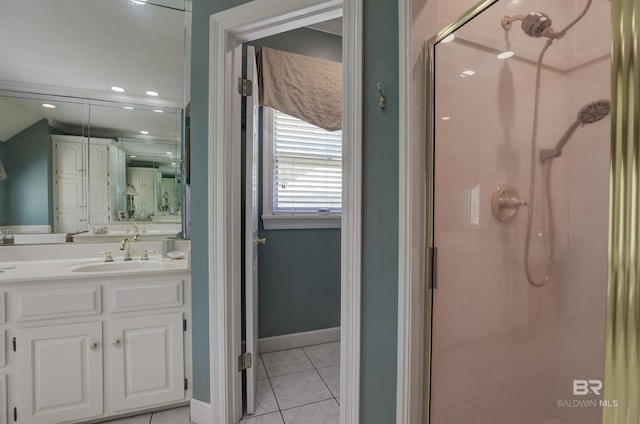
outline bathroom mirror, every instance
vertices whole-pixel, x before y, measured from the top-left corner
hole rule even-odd
[[[32,0],[28,2],[13,0],[0,3],[0,39],[8,40],[0,57],[0,160],[7,170],[8,178],[0,184],[0,227],[15,228],[17,233],[71,233],[90,230],[109,224],[125,224],[134,222],[173,224],[178,230],[182,228],[185,192],[183,166],[185,107],[188,102],[191,2],[183,0],[56,0]],[[125,188],[137,184],[135,196],[125,194]]]

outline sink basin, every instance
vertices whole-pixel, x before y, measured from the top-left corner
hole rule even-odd
[[[161,270],[166,268],[162,263],[147,261],[132,261],[128,262],[115,262],[83,265],[73,268],[72,272],[98,272],[121,271],[128,271],[147,270],[145,271]]]

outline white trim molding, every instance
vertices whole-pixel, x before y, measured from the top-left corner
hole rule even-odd
[[[211,405],[208,403],[200,401],[195,399],[191,399],[190,404],[190,422],[197,424],[214,424],[211,420]]]
[[[322,229],[341,228],[341,214],[337,213],[331,214],[290,214],[281,213],[272,215],[263,214],[261,217],[263,224],[264,230],[298,229]]]
[[[424,255],[426,243],[425,233],[426,151],[424,144],[424,129],[413,122],[424,122],[420,118],[426,114],[423,103],[425,98],[422,68],[415,57],[412,36],[413,25],[412,2],[408,0],[399,0],[399,162],[399,224],[398,289],[398,327],[396,424],[423,424],[423,403],[424,393],[423,386],[424,365],[425,318],[427,298],[425,288],[425,266]],[[411,71],[417,69],[417,74]]]
[[[310,331],[263,338],[259,339],[259,353],[266,353],[279,351],[298,348],[314,345],[339,341],[340,339],[340,327],[330,328]]]
[[[363,0],[346,0],[343,9],[343,138],[343,185],[341,247],[341,369],[340,378],[341,402],[340,424],[360,424],[361,353],[362,281],[362,224],[363,150],[362,105],[363,91],[362,85],[363,73]]]
[[[209,286],[210,362],[211,422],[218,424],[236,424],[241,416],[240,374],[234,366],[235,357],[240,351],[239,311],[240,307],[240,223],[241,209],[239,179],[239,147],[232,142],[235,122],[239,122],[240,107],[234,107],[234,68],[237,68],[238,50],[242,43],[343,16],[345,33],[343,39],[343,135],[345,140],[343,155],[343,182],[341,300],[341,424],[359,424],[361,279],[362,120],[362,0],[346,1],[343,9],[342,0],[255,0],[210,16],[210,26],[208,154],[208,211]]]

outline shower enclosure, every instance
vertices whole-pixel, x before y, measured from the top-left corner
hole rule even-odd
[[[425,50],[429,79],[429,171],[434,180],[429,199],[431,242],[429,271],[433,274],[430,368],[425,372],[431,389],[426,412],[430,424],[543,424],[601,424],[604,409],[618,407],[613,400],[603,398],[607,301],[611,131],[611,3],[606,0],[487,0],[429,42]]]

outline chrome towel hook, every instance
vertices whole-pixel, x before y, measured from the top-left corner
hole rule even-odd
[[[379,104],[380,108],[384,110],[386,107],[386,98],[382,91],[382,86],[381,82],[377,82],[377,88],[379,92],[380,96]]]

